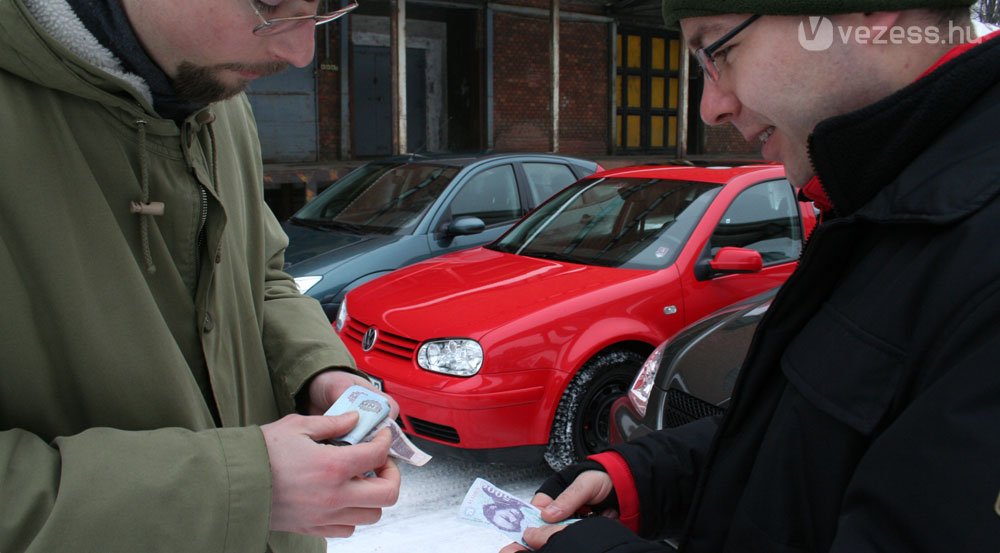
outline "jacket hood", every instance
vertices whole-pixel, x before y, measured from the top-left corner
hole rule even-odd
[[[30,81],[113,107],[117,107],[136,112],[140,106],[148,114],[153,114],[150,90],[141,78],[124,70],[120,62],[90,34],[65,0],[0,0],[0,68]]]
[[[490,332],[529,317],[548,322],[564,313],[577,311],[565,306],[565,302],[590,305],[589,294],[602,292],[610,287],[634,280],[637,270],[579,265],[498,252],[481,247],[443,256],[407,267],[358,288],[349,295],[349,311],[352,317],[417,340],[451,336],[478,339]],[[539,309],[539,303],[547,304],[547,308]]]

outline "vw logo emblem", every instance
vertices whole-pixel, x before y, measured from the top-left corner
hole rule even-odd
[[[375,327],[370,327],[366,332],[363,337],[362,342],[362,347],[363,351],[370,351],[374,346],[377,340],[378,332]]]

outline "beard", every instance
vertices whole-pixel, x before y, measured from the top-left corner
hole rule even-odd
[[[226,83],[217,75],[221,70],[228,70],[239,72],[244,71],[254,73],[261,77],[273,75],[285,70],[289,64],[282,62],[272,62],[252,64],[229,63],[212,66],[202,66],[187,62],[183,62],[178,66],[176,75],[173,81],[173,86],[178,97],[197,104],[208,104],[227,99],[244,91],[250,83],[250,79],[239,79],[234,83]]]

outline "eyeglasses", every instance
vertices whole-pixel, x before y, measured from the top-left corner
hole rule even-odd
[[[720,72],[719,68],[713,55],[727,42],[756,20],[762,16],[759,14],[755,14],[735,27],[713,43],[706,47],[700,48],[695,52],[695,56],[704,74],[708,76],[713,82],[719,81]]]
[[[289,31],[309,22],[313,22],[317,26],[331,22],[343,16],[357,8],[358,4],[356,0],[344,7],[324,14],[266,18],[261,12],[270,13],[276,10],[280,4],[274,5],[265,3],[260,0],[249,0],[250,5],[261,22],[253,28],[253,34],[260,36],[272,35]]]

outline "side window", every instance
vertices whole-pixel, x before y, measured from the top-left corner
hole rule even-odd
[[[522,164],[535,205],[540,204],[559,191],[576,181],[576,177],[568,166],[560,164],[534,162]]]
[[[514,171],[512,165],[504,165],[485,170],[474,176],[465,184],[451,204],[452,219],[464,216],[473,216],[482,219],[487,226],[515,220],[523,214],[518,194]]]
[[[713,256],[720,248],[730,246],[748,248],[760,252],[765,264],[785,262],[797,259],[802,248],[802,229],[797,202],[790,184],[785,180],[775,180],[755,185],[742,192],[733,202],[723,216],[711,238],[710,247]]]

